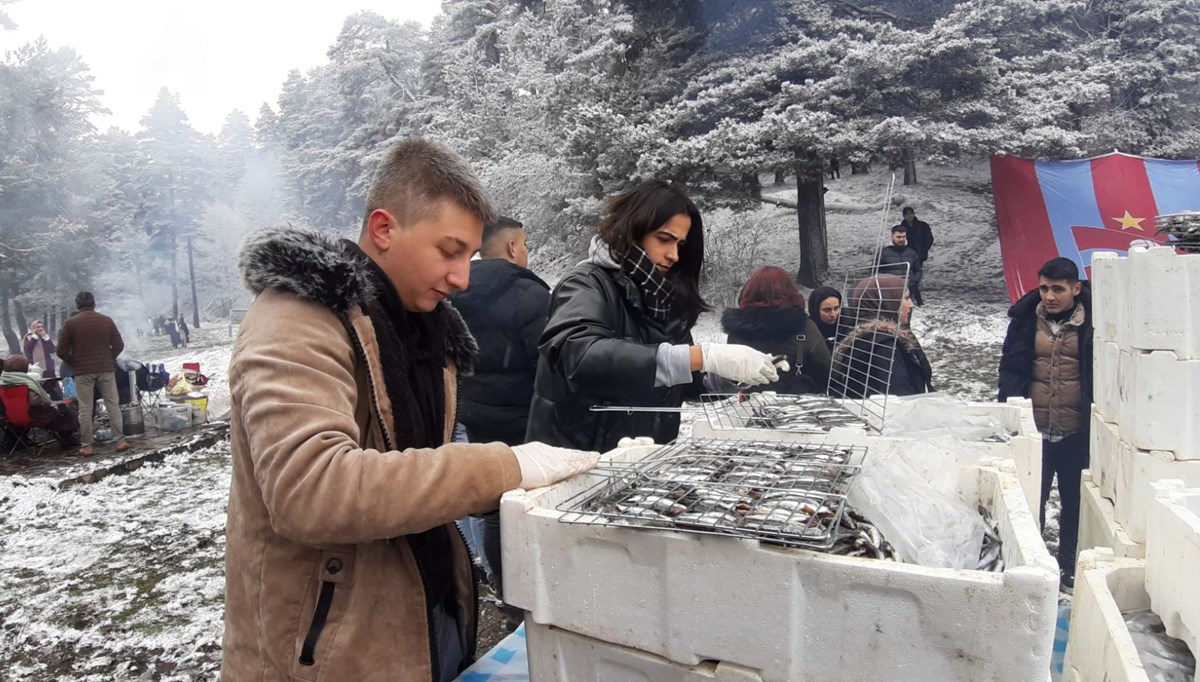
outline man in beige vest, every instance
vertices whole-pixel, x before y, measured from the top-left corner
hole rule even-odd
[[[1039,520],[1044,526],[1045,506],[1053,480],[1056,475],[1062,506],[1058,555],[1063,590],[1069,593],[1073,590],[1076,547],[1077,543],[1082,469],[1089,467],[1089,415],[1092,398],[1092,326],[1090,289],[1080,279],[1075,261],[1060,257],[1046,262],[1039,272],[1039,287],[1018,300],[1009,310],[1010,321],[999,368],[999,400],[1017,396],[1031,398],[1036,424],[1043,438],[1042,488]]]

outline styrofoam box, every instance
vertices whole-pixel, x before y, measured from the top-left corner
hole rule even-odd
[[[676,663],[662,657],[632,648],[609,643],[580,635],[548,625],[543,625],[527,620],[525,624],[530,682],[759,682],[763,679],[754,671],[720,662],[705,661],[693,666]]]
[[[1116,423],[1122,439],[1143,450],[1158,450],[1172,452],[1175,459],[1200,459],[1200,360],[1179,360],[1174,353],[1167,351],[1122,351],[1118,363],[1118,398]]]
[[[1048,669],[1056,617],[1058,570],[1043,543],[1010,460],[990,460],[985,465],[965,467],[959,478],[962,498],[985,506],[999,525],[1008,570],[1002,573],[933,568],[783,548],[741,538],[560,523],[555,506],[596,482],[593,476],[581,476],[552,487],[506,493],[501,500],[505,600],[527,611],[533,623],[554,626],[594,639],[645,651],[689,667],[714,660],[750,669],[767,682],[891,680],[1041,680]],[[607,461],[630,462],[645,456],[652,447],[632,447],[606,453]]]
[[[1115,519],[1113,503],[1102,496],[1100,488],[1093,482],[1092,472],[1085,470],[1082,475],[1080,522],[1078,537],[1078,552],[1095,548],[1109,548],[1117,557],[1140,558],[1145,557],[1145,546],[1134,541],[1120,524]]]
[[[1093,405],[1090,421],[1090,445],[1089,468],[1092,473],[1093,482],[1099,486],[1100,494],[1109,500],[1114,499],[1118,468],[1117,463],[1121,449],[1120,437],[1116,425],[1105,421],[1101,417],[1098,406]]]
[[[970,403],[967,407],[967,415],[993,417],[1007,432],[1019,434],[1007,442],[968,441],[946,437],[929,439],[925,433],[885,435],[859,428],[835,428],[826,433],[803,433],[763,429],[715,429],[704,419],[697,419],[692,426],[692,437],[700,438],[777,441],[853,445],[909,451],[928,457],[938,449],[953,455],[960,467],[991,458],[1007,459],[1014,462],[1029,508],[1036,510],[1039,504],[1042,469],[1042,452],[1041,437],[1033,420],[1031,404],[1026,398],[1002,403]]]
[[[1101,341],[1097,338],[1094,342],[1093,361],[1093,406],[1100,411],[1102,420],[1116,425],[1120,416],[1121,402],[1118,376],[1121,353],[1117,343],[1110,341]]]
[[[1078,565],[1069,634],[1061,682],[1150,682],[1122,614],[1126,612],[1150,608],[1150,599],[1144,587],[1144,562],[1136,559],[1116,558],[1107,550],[1088,550],[1081,555]]]
[[[530,682],[759,682],[763,679],[755,671],[721,662],[706,661],[694,666],[686,666],[643,651],[597,640],[551,626],[540,625],[528,620],[525,625]]]
[[[1173,351],[1180,359],[1200,359],[1200,255],[1183,255],[1168,247],[1155,247],[1147,250],[1135,250],[1126,258],[1097,254],[1092,262],[1093,322],[1097,341],[1115,341],[1122,349],[1150,351],[1157,350]]]
[[[1200,488],[1186,489],[1183,482],[1178,480],[1166,480],[1154,484],[1156,496],[1150,506],[1146,546],[1146,589],[1150,596],[1153,609],[1163,620],[1167,634],[1185,642],[1196,656],[1200,658],[1200,538]]]
[[[1150,483],[1166,479],[1181,479],[1187,487],[1200,487],[1200,461],[1194,460],[1180,461],[1173,458],[1172,453],[1157,451],[1144,451],[1135,449],[1128,442],[1120,441],[1113,498],[1116,520],[1136,543],[1146,542],[1147,514],[1155,494]]]

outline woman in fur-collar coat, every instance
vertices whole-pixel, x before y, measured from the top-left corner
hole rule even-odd
[[[912,306],[904,279],[891,275],[881,275],[859,281],[849,296],[847,308],[843,309],[843,315],[851,315],[858,324],[834,347],[830,396],[860,399],[880,394],[903,396],[933,391],[931,366],[919,343],[907,326]]]

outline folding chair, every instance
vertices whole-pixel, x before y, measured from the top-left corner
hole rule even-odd
[[[50,422],[37,422],[31,418],[29,410],[29,387],[21,385],[0,387],[0,401],[3,405],[6,419],[4,426],[5,437],[4,442],[8,444],[6,455],[11,456],[19,449],[32,450],[35,456],[40,454],[42,450],[51,443],[56,442],[56,438],[47,432],[47,437],[39,440],[35,438],[35,430],[49,426]]]
[[[136,371],[136,380],[141,406],[145,409],[151,408],[162,403],[161,397],[164,390],[168,384],[170,376],[162,365],[144,365]]]

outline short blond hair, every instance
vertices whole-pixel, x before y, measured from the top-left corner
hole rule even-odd
[[[460,155],[443,145],[421,139],[410,139],[394,145],[388,152],[377,172],[368,195],[363,221],[364,231],[371,214],[378,209],[385,209],[392,213],[402,226],[432,217],[443,201],[452,200],[485,224],[495,219],[496,212],[479,179]]]

